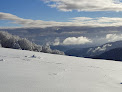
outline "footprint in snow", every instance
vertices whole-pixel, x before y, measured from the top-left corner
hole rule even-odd
[[[52,76],[53,75],[57,75],[57,73],[50,73],[52,74],[48,74]]]
[[[58,64],[63,64],[61,63],[55,63]]]
[[[36,58],[36,56],[34,55],[30,56],[24,56],[27,58]]]
[[[28,61],[32,61],[29,59],[23,59],[21,60]]]
[[[28,59],[28,56],[24,56],[27,57]]]
[[[6,61],[4,59],[0,59],[0,61]]]

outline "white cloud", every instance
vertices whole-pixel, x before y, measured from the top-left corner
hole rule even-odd
[[[52,7],[53,9],[54,7],[62,11],[70,11],[74,10],[81,11],[122,11],[122,4],[120,0],[41,0],[48,4],[48,6]]]
[[[86,17],[74,17],[76,18],[71,18],[71,20],[75,22],[86,21],[92,20],[94,18]]]
[[[121,26],[122,24],[122,18],[115,17],[111,18],[113,17],[100,17],[96,18],[82,17],[74,17],[76,18],[72,18],[71,21],[73,21],[75,23],[82,23],[82,25],[86,25],[97,26]]]
[[[70,18],[68,22],[64,22],[48,21],[38,20],[26,19],[18,17],[18,16],[7,13],[4,13],[0,12],[0,20],[11,20],[12,22],[13,23],[22,25],[24,27],[45,27],[60,26],[91,26],[98,27],[113,26],[122,26],[122,18],[115,17],[111,18],[113,17],[100,17],[96,18],[84,17],[80,17]]]
[[[79,23],[75,23],[75,24],[72,22],[63,22],[49,21],[38,20],[26,19],[21,18],[16,16],[9,13],[4,13],[0,12],[0,20],[9,20],[14,21],[12,23],[23,25],[25,27],[46,27],[59,26],[80,26]]]
[[[107,40],[111,42],[115,41],[122,40],[122,34],[119,35],[115,34],[107,34],[106,37]]]
[[[25,27],[45,27],[58,26],[62,26],[67,25],[65,26],[72,25],[74,24],[70,22],[66,22],[64,23],[62,22],[50,21],[36,20],[28,19],[24,19],[16,16],[9,13],[4,13],[0,12],[0,20],[9,20],[14,21],[12,23],[23,25]]]
[[[92,41],[93,40],[89,39],[86,37],[80,36],[82,37],[70,37],[66,38],[63,42],[64,45],[78,45],[82,44],[91,43]]]

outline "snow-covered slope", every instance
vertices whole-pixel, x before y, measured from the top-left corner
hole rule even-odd
[[[122,92],[122,83],[121,85],[122,79],[122,63],[113,61],[97,60],[89,59],[73,57],[63,56],[50,54],[27,51],[17,50],[10,49],[0,48],[0,92]]]

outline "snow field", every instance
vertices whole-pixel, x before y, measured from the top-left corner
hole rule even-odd
[[[57,55],[36,52],[17,50],[2,48],[0,48],[0,92],[122,92],[122,63],[120,62],[103,60],[99,60],[82,58],[73,57]]]

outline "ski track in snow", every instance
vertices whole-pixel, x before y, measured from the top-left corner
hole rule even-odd
[[[103,60],[99,60],[82,58],[65,56],[49,54],[36,52],[17,50],[8,49],[4,48],[0,48],[0,92],[122,92],[122,63],[120,62]]]

